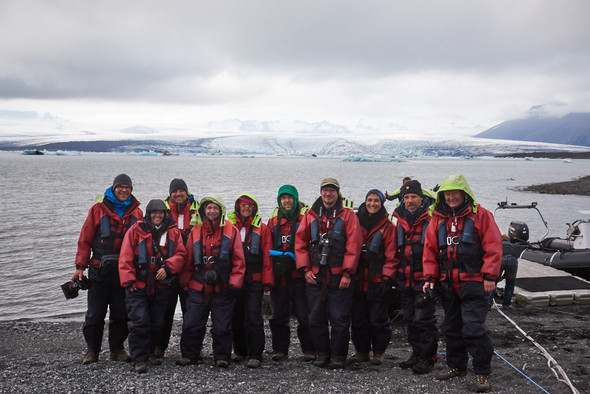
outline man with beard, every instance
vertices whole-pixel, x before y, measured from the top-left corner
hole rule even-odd
[[[172,217],[181,233],[185,245],[191,229],[195,221],[199,205],[195,199],[194,195],[189,193],[187,184],[183,179],[175,178],[171,182],[169,188],[169,195],[164,201]],[[174,319],[177,303],[179,299],[183,316],[186,311],[186,301],[184,292],[180,287],[178,280],[173,280],[170,286],[169,298],[164,318],[164,325],[154,353],[156,357],[162,358],[168,346]]]
[[[425,233],[430,221],[428,209],[432,201],[424,192],[418,180],[410,180],[401,187],[400,192],[402,203],[395,209],[394,214],[397,220],[397,238],[396,242],[400,265],[398,275],[398,286],[401,298],[406,332],[408,341],[412,348],[412,353],[409,359],[400,363],[402,369],[410,369],[417,374],[426,374],[432,370],[437,359],[438,337],[435,315],[436,299],[429,302],[416,302],[424,297],[423,289],[424,279],[422,261]]]
[[[489,294],[495,289],[495,281],[499,275],[502,254],[501,235],[491,213],[476,203],[474,196],[465,178],[461,175],[452,175],[445,178],[438,191],[435,205],[431,206],[432,218],[427,230],[423,258],[424,277],[427,279],[422,290],[432,289],[437,282],[441,291],[445,317],[440,329],[446,340],[446,356],[448,368],[437,375],[437,379],[442,380],[465,376],[467,372],[468,354],[473,358],[473,370],[476,375],[475,388],[476,392],[486,392],[490,390],[491,359],[493,354],[493,345],[486,321]]]
[[[119,281],[118,261],[120,248],[125,234],[131,226],[144,216],[139,207],[140,203],[132,194],[133,187],[131,178],[125,174],[121,174],[114,178],[112,186],[105,190],[104,196],[99,196],[90,210],[81,230],[75,260],[76,270],[71,280],[82,280],[84,270],[88,268],[88,277],[91,283],[87,297],[87,310],[82,330],[87,346],[87,351],[82,361],[84,365],[97,362],[101,347],[107,308],[109,311],[109,337],[110,359],[116,361],[131,361],[130,356],[124,351],[124,342],[128,336],[127,315],[125,304],[125,292]]]
[[[355,279],[355,291],[352,312],[351,328],[352,340],[356,350],[356,362],[366,362],[370,360],[373,365],[381,365],[384,361],[384,354],[391,338],[392,332],[388,312],[391,290],[399,262],[396,257],[395,238],[395,227],[388,217],[387,211],[384,207],[385,197],[382,192],[376,189],[372,189],[367,194],[364,203],[359,206],[357,214],[361,227],[363,238],[363,246]],[[374,357],[370,359],[371,349]]]
[[[119,268],[121,286],[126,289],[126,303],[128,315],[129,347],[136,373],[146,373],[148,364],[161,365],[161,360],[153,354],[164,323],[164,316],[170,292],[169,284],[165,281],[184,270],[186,254],[181,234],[172,218],[167,214],[168,210],[163,201],[155,199],[148,203],[143,221],[132,226],[125,236],[121,249]]]
[[[314,363],[317,367],[343,368],[348,354],[350,317],[354,293],[353,278],[357,267],[362,245],[362,234],[358,220],[351,206],[344,205],[340,192],[339,182],[333,178],[324,178],[321,183],[321,195],[306,212],[296,233],[295,250],[297,268],[305,275],[307,296],[309,311],[309,329],[316,356]],[[328,321],[331,328],[329,333]]]

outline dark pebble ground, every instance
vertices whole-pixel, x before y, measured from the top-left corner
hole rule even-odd
[[[85,351],[80,322],[31,322],[11,321],[0,323],[0,393],[56,392],[63,393],[177,392],[244,393],[264,392],[281,393],[319,392],[340,393],[351,392],[374,393],[462,393],[472,391],[474,376],[472,371],[465,377],[442,382],[436,380],[433,375],[444,368],[444,341],[440,346],[441,355],[433,373],[426,375],[417,375],[400,369],[397,364],[407,358],[410,352],[399,321],[393,321],[393,338],[387,351],[385,364],[380,366],[349,363],[343,371],[318,368],[303,362],[301,352],[294,345],[288,361],[273,363],[267,353],[260,369],[248,369],[244,364],[233,364],[227,369],[219,369],[212,366],[210,335],[206,337],[204,363],[197,366],[179,367],[174,362],[179,356],[180,322],[175,322],[171,344],[162,365],[150,367],[147,373],[139,375],[133,371],[130,363],[108,361],[108,351],[102,350],[99,363],[83,366],[81,360]],[[582,305],[536,308],[524,308],[517,305],[505,312],[529,335],[545,348],[565,371],[579,392],[590,392],[590,306]],[[495,310],[491,310],[487,317],[497,353],[506,361],[497,356],[493,357],[492,392],[503,393],[543,393],[538,385],[551,394],[572,392],[567,385],[556,378],[539,350]],[[271,350],[267,326],[267,350]],[[522,371],[527,377],[515,370],[507,362]],[[103,347],[108,349],[105,339]]]

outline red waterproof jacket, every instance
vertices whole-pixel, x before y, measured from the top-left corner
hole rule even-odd
[[[500,232],[492,214],[478,204],[473,207],[468,205],[460,212],[453,216],[443,214],[434,207],[432,220],[427,228],[423,259],[423,268],[424,276],[428,279],[442,281],[450,275],[455,289],[459,290],[461,281],[495,281],[498,277],[501,265],[502,249]],[[472,232],[471,243],[465,241],[465,230],[469,226]]]
[[[363,242],[362,233],[358,219],[353,210],[341,206],[341,198],[339,198],[339,208],[336,208],[336,216],[329,218],[325,215],[319,216],[319,208],[322,204],[320,197],[311,208],[306,211],[296,234],[295,246],[296,264],[298,270],[305,272],[311,270],[316,275],[319,271],[319,260],[315,249],[319,241],[314,233],[316,228],[320,235],[325,234],[329,236],[334,234],[333,229],[341,225],[340,240],[332,243],[329,261],[329,272],[334,275],[342,274],[351,277],[355,274],[358,264]]]
[[[274,280],[272,260],[270,256],[270,250],[272,246],[271,234],[266,224],[262,222],[259,216],[251,217],[247,218],[243,224],[238,215],[235,215],[235,225],[239,233],[244,232],[245,238],[242,244],[246,263],[246,275],[245,280],[248,282],[260,282],[264,285],[274,286]],[[251,253],[256,248],[256,254]]]
[[[192,227],[196,221],[196,217],[199,205],[194,199],[192,193],[183,208],[181,210],[179,205],[170,200],[170,195],[164,201],[166,205],[169,209],[172,216],[182,234],[184,242],[186,243],[189,234]]]
[[[192,228],[187,241],[187,269],[181,276],[181,286],[187,285],[191,288],[198,291],[205,290],[205,294],[222,293],[230,286],[240,290],[243,286],[246,268],[241,239],[236,227],[231,222],[225,221],[223,226],[219,226],[219,222],[211,224],[206,218],[204,223],[200,223]],[[223,281],[223,288],[219,285],[213,286],[205,283],[204,276],[209,266],[201,263],[204,256],[214,256],[220,266],[220,270]]]
[[[78,245],[75,260],[75,264],[78,269],[87,269],[91,262],[95,269],[99,267],[101,257],[110,254],[119,254],[124,235],[128,231],[131,226],[143,217],[143,213],[139,208],[140,202],[132,195],[130,204],[126,209],[122,217],[120,217],[109,200],[102,196],[97,197],[97,203],[92,206],[82,227],[78,241]],[[108,228],[104,227],[108,224]]]
[[[144,222],[135,223],[126,234],[122,245],[119,260],[119,274],[122,287],[134,286],[138,288],[145,288],[150,276],[154,281],[156,272],[163,267],[166,271],[168,276],[181,273],[186,267],[186,251],[182,239],[182,234],[171,220],[163,224],[165,228],[159,232],[159,239],[153,239],[153,234]],[[145,277],[141,278],[140,270],[144,270]],[[157,251],[154,250],[153,241],[158,245]],[[156,282],[157,287],[167,287]],[[159,258],[157,264],[152,257]]]
[[[359,267],[363,267],[362,272],[358,271],[356,274],[356,279],[361,281],[361,289],[366,292],[369,288],[369,282],[377,283],[396,278],[399,261],[396,255],[395,232],[395,226],[389,219],[386,214],[376,224],[373,228],[369,230],[360,225],[363,238],[363,248],[359,263]],[[368,278],[371,274],[370,280],[362,280]]]
[[[291,220],[287,219],[284,215],[280,214],[277,207],[272,213],[267,226],[271,234],[272,244],[272,249],[283,252],[290,252],[294,253],[294,249],[296,232],[299,227],[304,215],[304,213],[307,208],[303,203],[299,203],[299,214],[295,215]],[[292,261],[293,268],[290,275],[293,278],[303,278],[303,276],[296,268],[295,261]],[[288,256],[277,256],[273,258],[273,262],[277,259],[284,259],[287,261],[291,262],[292,258]],[[281,277],[282,285],[286,285],[286,277]]]
[[[420,281],[424,279],[422,260],[426,231],[430,221],[430,217],[427,210],[423,211],[414,221],[411,226],[404,216],[404,209],[400,206],[394,211],[393,215],[397,218],[396,241],[398,256],[400,261],[399,272],[405,280],[405,287],[413,287],[416,281]]]

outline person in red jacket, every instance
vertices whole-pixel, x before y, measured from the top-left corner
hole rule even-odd
[[[169,296],[172,276],[180,273],[185,267],[186,252],[182,240],[182,236],[163,201],[155,199],[148,203],[143,221],[134,224],[126,234],[122,244],[119,262],[120,285],[126,289],[126,302],[128,317],[129,339],[129,348],[136,372],[144,374],[147,370],[147,364],[160,365],[161,361],[154,353],[164,322],[164,316]]]
[[[124,349],[124,343],[128,335],[127,322],[127,314],[125,306],[125,293],[120,284],[118,269],[118,256],[124,235],[132,225],[144,216],[139,207],[140,203],[132,194],[132,180],[127,174],[120,174],[115,178],[111,187],[107,188],[103,196],[99,196],[89,211],[80,233],[75,261],[76,269],[71,280],[82,279],[84,270],[88,269],[88,277],[91,284],[87,296],[87,310],[82,330],[88,348],[81,363],[86,364],[97,362],[101,347],[103,336],[105,318],[108,308],[109,312],[109,344],[111,361],[130,361],[131,359]]]
[[[433,202],[429,196],[425,194],[420,183],[416,180],[410,180],[403,185],[400,190],[400,197],[403,201],[394,211],[394,216],[397,220],[397,237],[396,242],[400,264],[397,283],[403,308],[403,317],[406,330],[407,339],[412,348],[412,353],[409,359],[399,364],[402,369],[410,369],[417,374],[426,374],[432,370],[437,359],[438,339],[438,330],[435,316],[436,300],[425,300],[423,291],[424,279],[422,260],[425,236],[430,220],[428,209]]]
[[[315,353],[309,332],[307,299],[306,294],[306,283],[303,275],[296,269],[294,249],[295,241],[295,235],[305,212],[308,208],[304,203],[300,202],[297,189],[291,185],[284,185],[279,188],[277,199],[277,207],[272,213],[267,225],[272,235],[272,246],[273,272],[275,280],[275,285],[270,292],[270,300],[272,315],[269,322],[272,338],[272,345],[273,353],[271,357],[273,361],[281,361],[288,357],[291,335],[290,319],[292,312],[297,320],[297,334],[303,355],[303,360],[307,362],[315,360]]]
[[[196,221],[196,217],[198,209],[198,203],[195,199],[194,195],[189,193],[187,183],[183,180],[175,177],[171,182],[169,188],[169,195],[164,201],[171,215],[182,235],[183,242],[186,244],[191,228]],[[181,289],[176,279],[170,286],[169,300],[166,309],[163,329],[154,352],[155,357],[162,358],[168,346],[174,319],[177,303],[179,299],[183,316],[186,311],[186,301],[183,289]]]
[[[493,345],[486,321],[489,294],[495,289],[495,281],[499,275],[502,254],[501,235],[493,216],[489,211],[477,204],[468,183],[462,175],[453,175],[445,178],[438,191],[436,202],[431,208],[432,218],[427,230],[423,258],[423,270],[426,281],[422,290],[433,289],[437,282],[441,293],[445,316],[441,328],[446,341],[446,356],[448,368],[437,375],[437,379],[444,380],[467,375],[468,353],[472,356],[473,371],[476,375],[475,388],[476,392],[485,392],[491,389],[490,379]]]
[[[376,189],[372,189],[367,194],[364,202],[359,206],[357,214],[361,227],[363,238],[363,246],[355,279],[355,289],[351,320],[351,332],[352,340],[356,350],[356,361],[361,362],[371,361],[372,365],[381,365],[384,361],[384,354],[392,335],[392,331],[388,312],[392,288],[399,262],[396,256],[395,237],[395,225],[389,220],[387,212],[383,204],[386,200],[382,192]],[[373,350],[373,358],[370,360],[369,355]]]
[[[232,349],[232,327],[231,323],[236,297],[243,286],[246,267],[241,239],[237,228],[230,222],[225,220],[225,207],[221,197],[204,197],[200,203],[198,221],[191,230],[187,243],[187,264],[180,278],[181,287],[188,286],[187,309],[184,318],[180,345],[181,357],[176,363],[182,366],[196,364],[199,360],[209,315],[211,313],[214,361],[217,367],[228,368]]]
[[[353,277],[356,271],[363,242],[362,233],[358,219],[348,202],[341,197],[339,182],[333,178],[324,178],[320,184],[321,195],[306,212],[297,231],[295,245],[296,264],[299,271],[305,273],[307,298],[309,310],[309,329],[316,354],[314,365],[320,367],[343,368],[348,354],[350,318],[354,292]],[[331,328],[329,333],[328,322]]]
[[[247,194],[241,194],[235,202],[235,210],[228,215],[228,220],[235,225],[241,237],[246,265],[245,282],[236,301],[232,322],[234,361],[238,362],[248,358],[247,367],[252,368],[258,368],[261,364],[263,351],[265,346],[264,321],[262,315],[262,306],[263,288],[270,289],[274,284],[272,261],[269,252],[272,247],[270,232],[258,213],[258,204],[254,196]]]

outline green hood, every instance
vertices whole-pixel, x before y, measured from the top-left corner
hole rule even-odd
[[[277,206],[289,220],[292,217],[297,208],[299,202],[298,193],[297,189],[292,185],[287,184],[282,186],[281,186],[278,192],[277,197]],[[291,210],[285,211],[282,207],[280,201],[280,195],[287,194],[293,196],[294,200],[293,206]]]
[[[202,199],[199,204],[199,208],[195,223],[191,220],[191,225],[202,225],[202,217],[205,217],[203,204],[210,202],[217,204],[221,209],[221,213],[220,226],[224,226],[225,222],[226,208],[222,198],[219,196],[209,196]]]
[[[236,224],[237,218],[239,214],[238,211],[238,200],[244,196],[254,201],[256,207],[255,210],[254,216],[252,220],[252,225],[259,228],[262,221],[261,215],[260,217],[259,212],[259,205],[256,198],[249,194],[241,194],[236,200],[234,206],[234,211],[228,214],[227,219],[234,224]]]
[[[443,192],[453,190],[460,190],[462,191],[471,197],[472,205],[471,210],[472,208],[473,213],[477,213],[477,204],[473,193],[466,180],[464,176],[460,174],[456,174],[447,176],[442,183],[437,193],[436,198],[436,203],[429,208],[431,213],[435,206],[439,204],[439,202],[444,201],[444,196]]]

